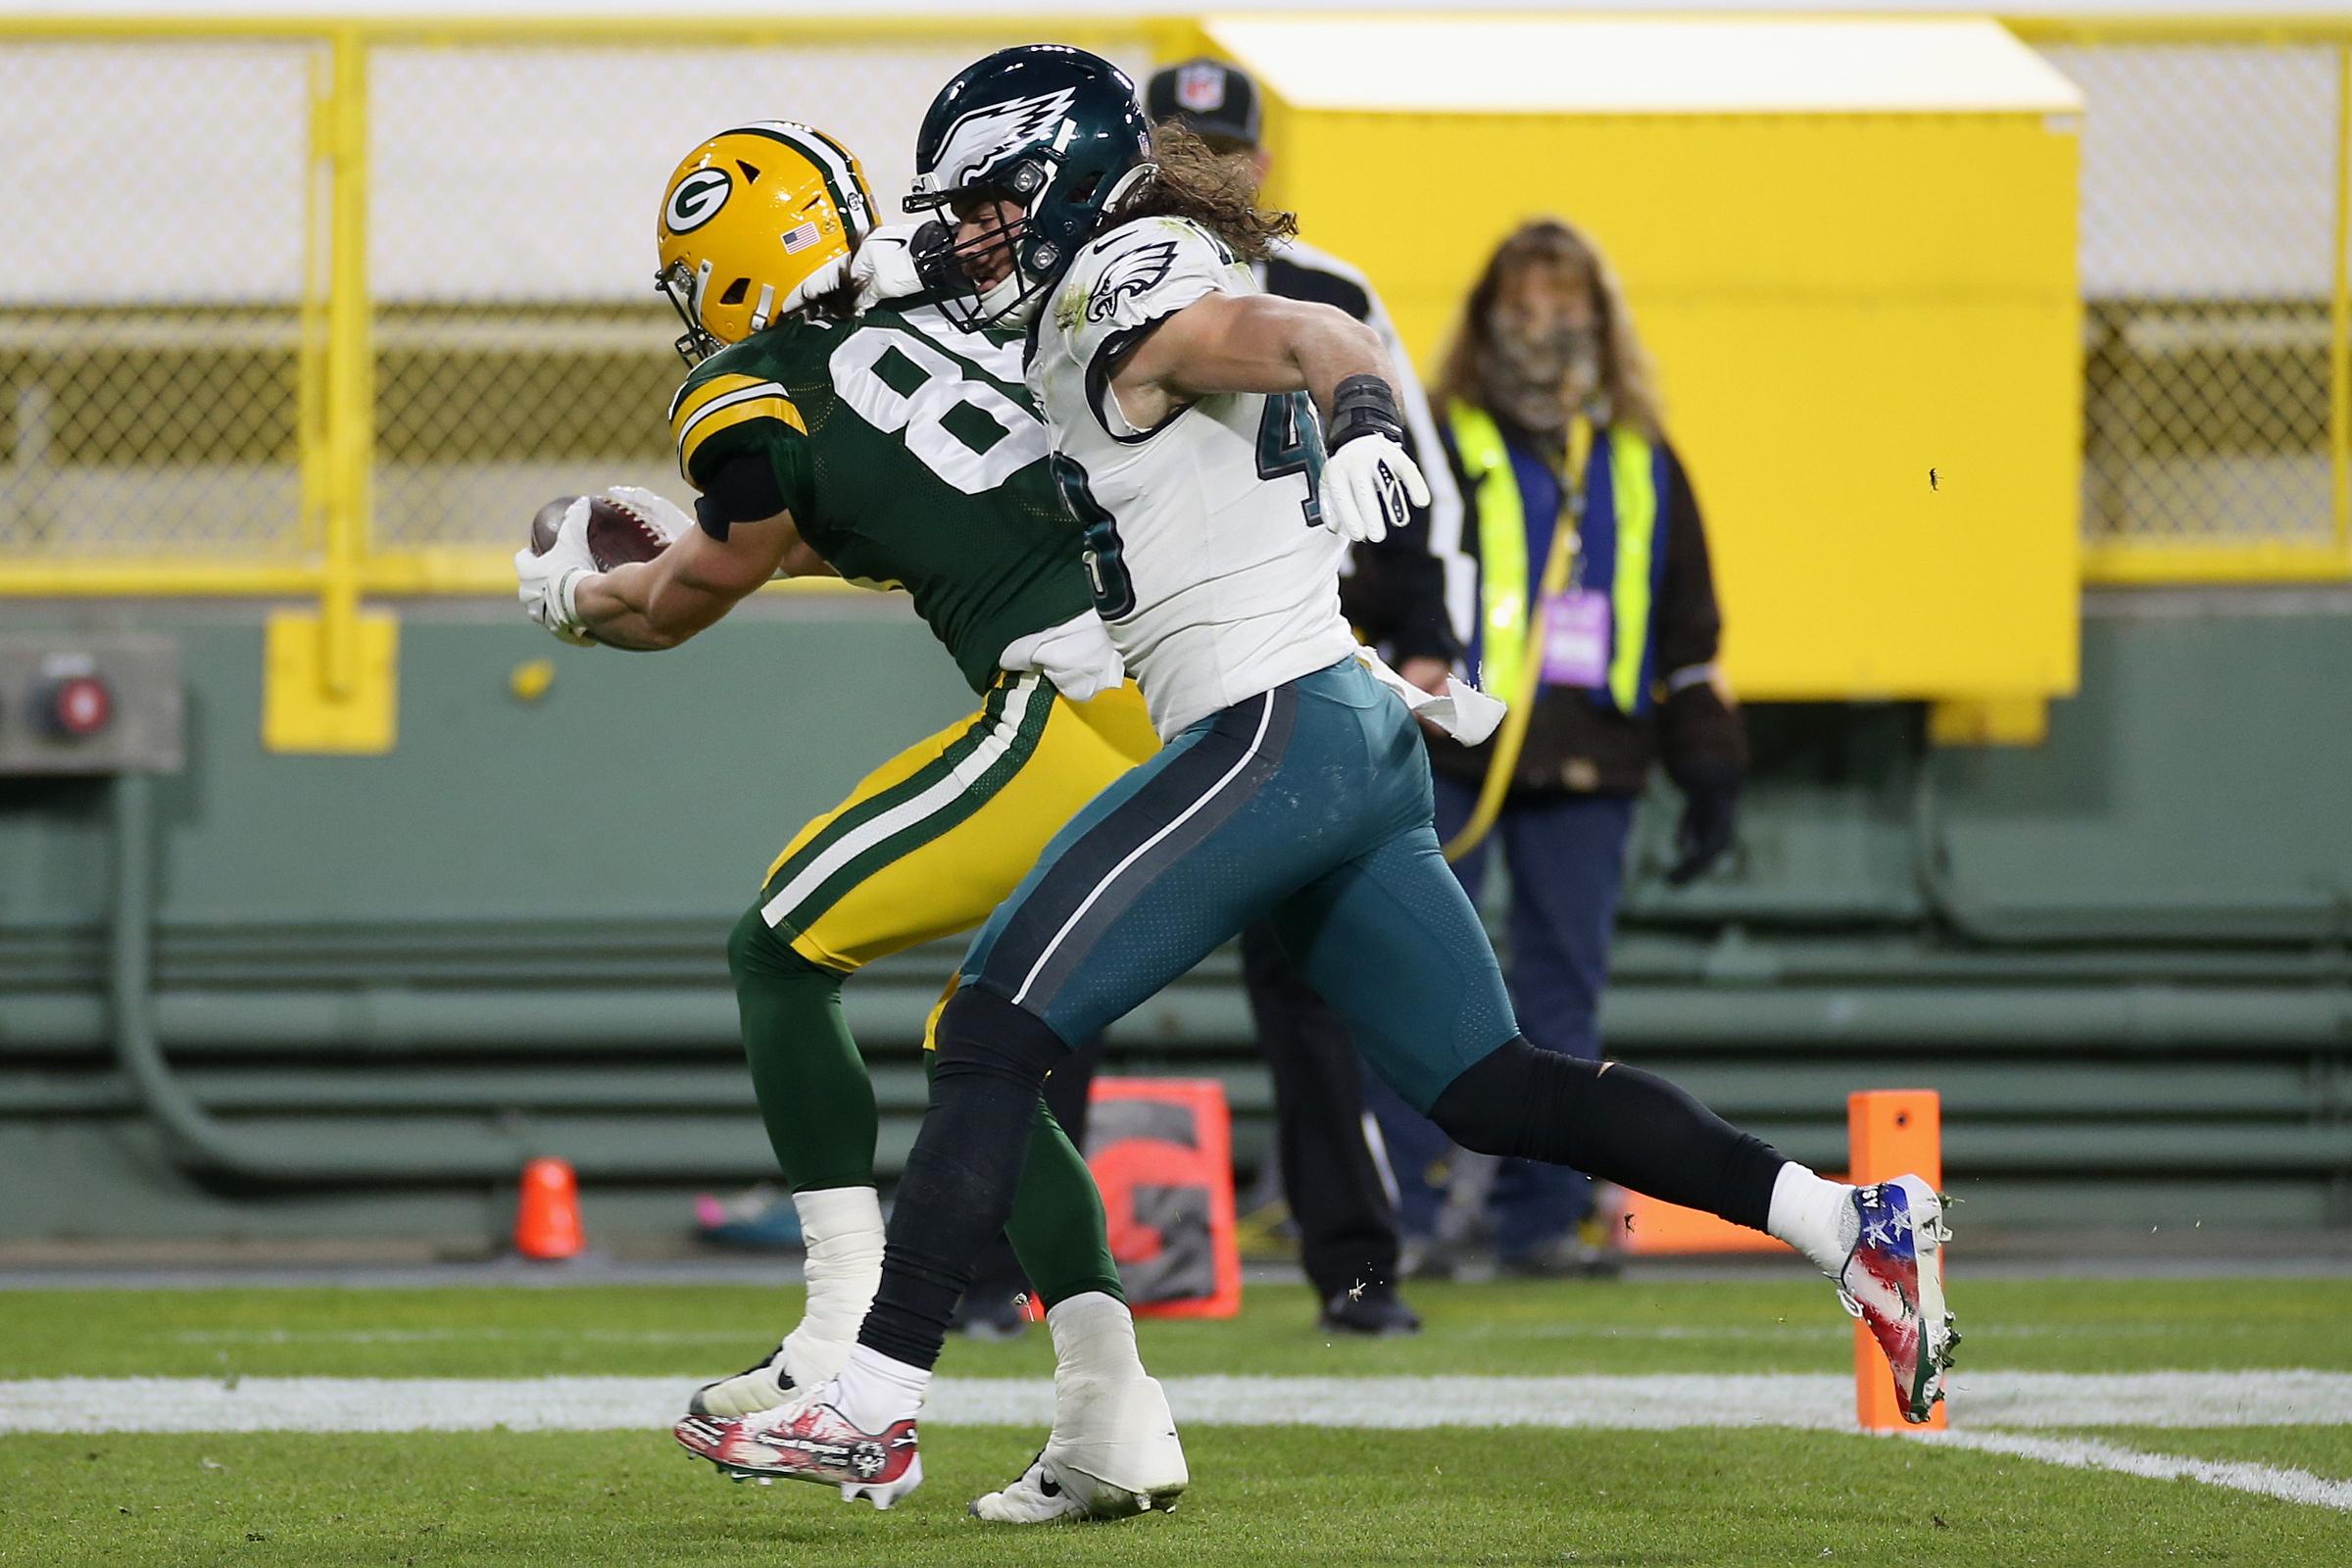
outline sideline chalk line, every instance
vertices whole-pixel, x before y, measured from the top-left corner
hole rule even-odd
[[[0,1382],[0,1432],[113,1432],[593,1430],[666,1428],[683,1409],[692,1379],[574,1376],[521,1379],[269,1377],[218,1378],[66,1378]],[[1177,1419],[1194,1425],[1316,1425],[1336,1428],[1405,1429],[1437,1426],[1648,1429],[1768,1427],[1853,1430],[1853,1381],[1838,1374],[1359,1377],[1199,1376],[1162,1379]],[[1961,1429],[2065,1428],[2089,1426],[2198,1427],[2352,1424],[2352,1374],[2299,1371],[2101,1374],[1978,1372],[1953,1380],[1952,1420]],[[1046,1425],[1053,1417],[1050,1380],[939,1379],[932,1387],[924,1418],[940,1424]]]
[[[2020,1457],[2072,1468],[2108,1470],[2155,1480],[2186,1479],[2304,1504],[2352,1512],[2352,1482],[2328,1480],[2299,1469],[2283,1469],[2245,1461],[2223,1461],[2151,1453],[2091,1440],[2042,1438],[1999,1431],[1952,1431],[1923,1435],[1920,1441]]]
[[[682,1409],[694,1380],[667,1378],[431,1379],[262,1377],[237,1379],[69,1378],[0,1382],[0,1433],[563,1431],[665,1429]],[[1313,1425],[1339,1428],[1395,1429],[1439,1426],[1652,1429],[1790,1427],[1852,1431],[1852,1383],[1846,1376],[1780,1374],[1541,1377],[1184,1377],[1162,1380],[1178,1420],[1193,1425]],[[2015,1428],[2115,1425],[2186,1427],[2352,1424],[2352,1374],[2295,1371],[2073,1374],[1978,1372],[1954,1384],[1954,1430],[1913,1439],[2072,1468],[2103,1470],[2157,1480],[2184,1479],[2305,1505],[2352,1512],[2352,1485],[2295,1469],[2143,1452],[2093,1439],[2035,1437]],[[1054,1394],[1049,1380],[943,1379],[933,1383],[924,1417],[941,1424],[1051,1424]]]

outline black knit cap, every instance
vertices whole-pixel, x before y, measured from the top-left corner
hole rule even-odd
[[[1204,56],[1156,72],[1150,79],[1146,93],[1146,111],[1152,122],[1175,119],[1213,145],[1232,142],[1254,148],[1260,136],[1261,102],[1257,86],[1248,74],[1238,69]]]

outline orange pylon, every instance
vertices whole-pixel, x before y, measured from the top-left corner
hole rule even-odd
[[[576,1256],[585,1247],[574,1168],[561,1158],[541,1157],[529,1160],[522,1171],[514,1236],[516,1250],[525,1256],[549,1261]]]
[[[1942,1187],[1939,1096],[1932,1090],[1856,1092],[1848,1096],[1849,1181],[1863,1186],[1914,1173],[1937,1190]],[[1865,1324],[1856,1321],[1854,1331],[1857,1421],[1865,1431],[1927,1431],[1946,1428],[1946,1403],[1936,1404],[1927,1423],[1915,1427],[1902,1419],[1888,1362]]]

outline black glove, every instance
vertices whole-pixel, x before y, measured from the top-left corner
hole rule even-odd
[[[1722,763],[1701,763],[1688,767],[1676,781],[1687,797],[1676,834],[1677,860],[1665,877],[1670,886],[1683,887],[1704,872],[1734,843],[1739,800],[1743,778],[1738,768]]]

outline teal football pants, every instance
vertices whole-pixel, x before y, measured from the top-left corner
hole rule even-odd
[[[1251,921],[1266,916],[1304,977],[1341,1013],[1374,1070],[1424,1112],[1452,1080],[1517,1033],[1498,966],[1472,906],[1444,861],[1431,823],[1433,797],[1424,748],[1406,708],[1352,658],[1209,715],[1105,790],[1054,838],[1036,866],[983,928],[963,965],[964,984],[992,992],[1041,1020],[1064,1043],[1084,1041],[1149,999]]]
[[[1254,918],[1266,915],[1301,972],[1344,1017],[1375,1072],[1467,1148],[1573,1165],[1645,1193],[1762,1228],[1783,1157],[1653,1075],[1537,1051],[1518,1037],[1494,956],[1434,838],[1427,761],[1405,707],[1351,659],[1218,711],[1113,786],[1069,824],[973,946],[960,989],[941,1015],[931,1109],[905,1170],[876,1296],[858,1343],[912,1367],[932,1366],[974,1257],[1010,1211],[1021,1139],[1048,1070],[1079,1042],[1139,1004]]]

